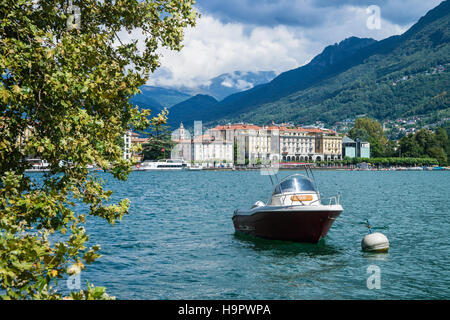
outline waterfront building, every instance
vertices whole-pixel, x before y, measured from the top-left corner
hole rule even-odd
[[[356,141],[351,139],[346,136],[346,137],[343,138],[342,145],[342,151],[343,157],[356,158],[354,157],[363,158],[370,158],[370,143],[357,139]]]
[[[238,164],[252,164],[278,162],[279,160],[279,140],[278,127],[261,127],[251,124],[240,123],[236,124],[229,124],[215,127],[214,129],[220,132],[223,138],[233,143],[233,160]]]
[[[216,126],[203,134],[201,126],[194,125],[195,136],[191,138],[189,133],[182,124],[171,136],[176,145],[171,154],[172,159],[181,159],[197,163],[208,164],[243,164],[276,163],[283,162],[306,162],[328,160],[342,160],[342,138],[335,131],[313,127],[308,128],[296,127],[291,124],[284,124],[259,127],[253,124],[239,123]]]
[[[188,130],[185,129],[183,124],[181,123],[179,128],[172,133],[172,140],[175,144],[175,145],[171,152],[171,159],[181,159],[193,163],[201,164],[206,167],[213,166],[227,166],[233,164],[233,141],[222,134],[222,132],[213,128],[202,134],[202,127],[193,129],[196,131],[194,137],[192,137]]]
[[[342,138],[336,132],[329,130],[320,130],[316,134],[316,161],[320,161],[341,160],[342,158]]]
[[[342,151],[343,157],[355,158],[356,156],[356,151],[357,145],[356,141],[353,140],[346,136],[344,138],[343,136],[342,147],[343,148]]]
[[[181,159],[190,162],[193,160],[193,153],[192,140],[191,135],[188,130],[185,129],[183,123],[181,123],[179,128],[174,131],[171,136],[171,140],[176,144],[171,151],[171,159]]]
[[[138,133],[132,132],[131,135],[131,147],[132,148],[138,144],[140,144],[142,145],[147,143],[151,140],[148,138],[141,138]],[[143,161],[144,156],[142,152],[139,153],[132,150],[131,148],[131,155],[131,156],[139,162]]]
[[[315,147],[316,136],[314,133],[315,129],[295,128],[289,128],[282,126],[278,129],[280,129],[280,155],[282,160],[287,162],[296,161],[312,161],[316,160],[316,156]]]
[[[18,146],[22,147],[30,138],[32,136],[32,132],[34,129],[34,128],[28,125],[25,129],[23,133],[23,134],[18,137]]]
[[[192,161],[203,165],[207,167],[210,166],[227,166],[233,164],[233,141],[228,139],[224,138],[219,130],[211,129],[204,134],[196,137],[192,140],[193,153],[192,151]]]
[[[370,143],[357,140],[357,150],[359,151],[358,156],[358,157],[363,158],[370,158]]]

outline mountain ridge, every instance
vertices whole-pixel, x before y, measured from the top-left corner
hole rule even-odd
[[[351,37],[342,41],[336,45],[328,46],[307,65],[281,74],[269,83],[230,96],[219,102],[214,106],[209,106],[199,120],[211,125],[233,121],[259,122],[261,124],[284,121],[313,122],[318,120],[331,123],[359,114],[367,114],[378,119],[401,116],[420,105],[426,105],[420,110],[446,110],[448,106],[448,95],[444,95],[443,104],[427,108],[427,101],[431,101],[432,97],[442,94],[450,87],[448,70],[442,66],[449,62],[450,52],[449,42],[450,18],[450,1],[446,0],[430,11],[402,35],[393,36],[379,41]],[[436,74],[425,75],[426,71],[441,66],[445,70]],[[395,85],[391,84],[408,75],[418,77]],[[317,70],[317,74],[304,78],[302,74]],[[286,85],[294,77],[295,83]]]
[[[169,111],[168,120],[168,124],[173,128],[178,127],[181,122],[188,123],[192,123],[198,119],[204,113],[209,111],[208,109],[215,106],[218,101],[213,97],[208,95],[198,94],[172,107]]]

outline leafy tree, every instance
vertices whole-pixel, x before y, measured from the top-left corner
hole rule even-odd
[[[383,129],[380,123],[374,119],[368,118],[360,118],[355,121],[354,127],[349,131],[349,136],[353,139],[359,139],[363,141],[368,141],[371,145],[371,155],[375,157],[379,157],[385,155],[388,144],[388,140],[384,133]]]
[[[423,150],[415,138],[414,135],[407,135],[402,138],[399,142],[400,146],[401,154],[402,157],[420,157],[421,154],[423,154]]]
[[[2,77],[0,84],[0,278],[2,298],[59,299],[62,295],[51,289],[51,285],[68,274],[67,267],[82,269],[99,257],[99,246],[85,247],[89,238],[83,227],[87,219],[85,213],[74,213],[75,202],[80,201],[88,205],[90,215],[100,217],[112,224],[128,212],[129,200],[124,199],[115,204],[107,204],[112,192],[104,190],[100,177],[88,172],[87,166],[94,163],[120,180],[125,180],[133,164],[123,159],[119,142],[128,129],[143,129],[149,125],[165,121],[163,114],[148,120],[149,112],[142,112],[130,105],[129,100],[147,80],[150,74],[159,66],[157,49],[161,47],[180,50],[184,27],[195,25],[197,14],[193,8],[193,0],[153,0],[105,1],[92,0],[74,1],[71,8],[66,0],[10,0],[0,2],[0,66]],[[30,166],[26,160],[29,155],[45,159],[50,165],[50,171],[38,182],[24,171]],[[72,294],[72,299],[108,298],[104,290],[88,286],[87,290]],[[121,35],[137,30],[142,38],[143,50],[138,50],[139,40],[122,41]],[[48,240],[54,233],[61,234],[56,242]],[[71,15],[79,10],[79,15]]]
[[[445,151],[448,143],[448,139],[445,129],[438,130],[434,133],[426,129],[422,129],[415,133],[405,136],[399,141],[401,150],[402,156],[411,157],[429,157],[437,159],[440,165],[447,165],[448,154]]]
[[[449,141],[447,130],[446,131],[443,127],[439,127],[441,128],[436,129],[435,135],[436,133],[436,138],[437,142],[441,148],[443,148],[447,156],[450,156],[450,139]]]
[[[368,131],[364,128],[359,128],[355,125],[349,132],[349,137],[353,139],[359,139],[363,141],[369,141],[369,140],[371,137]]]
[[[149,138],[149,142],[142,145],[143,150],[144,160],[150,160],[165,159],[169,154],[170,156],[171,151],[176,144],[172,141],[171,132],[168,127],[165,123],[155,123],[151,128],[140,132]],[[169,113],[165,109],[162,113],[165,115]]]
[[[437,159],[440,165],[447,165],[447,156],[443,148],[434,146],[428,149],[428,155],[433,158]]]
[[[395,157],[399,155],[398,150],[397,152],[399,145],[398,147],[398,143],[396,141],[388,140],[388,141],[385,148],[384,155],[386,157]]]

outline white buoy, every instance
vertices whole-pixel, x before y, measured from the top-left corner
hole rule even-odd
[[[376,232],[377,233],[371,233],[365,236],[362,241],[361,243],[362,249],[363,251],[376,252],[387,252],[389,248],[389,242],[387,238],[384,234]]]

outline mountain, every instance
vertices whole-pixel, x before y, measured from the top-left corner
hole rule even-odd
[[[173,89],[144,85],[139,88],[143,92],[137,95],[130,99],[131,102],[143,108],[148,108],[154,111],[161,111],[164,107],[169,108],[176,104],[177,104],[190,98],[192,96],[188,94]]]
[[[206,125],[229,122],[244,121],[265,124],[286,121],[306,124],[319,120],[329,124],[362,114],[379,119],[392,119],[413,114],[432,114],[436,112],[450,113],[450,105],[447,92],[450,87],[450,44],[450,1],[446,0],[429,12],[405,33],[399,36],[390,37],[381,41],[351,37],[337,44],[327,47],[307,65],[281,74],[270,82],[232,95],[205,109],[205,113],[195,120],[202,120]]]
[[[222,74],[210,80],[208,85],[200,85],[197,91],[215,97],[216,99],[221,100],[230,95],[239,92],[250,89],[258,85],[267,83],[274,79],[276,75],[274,71],[261,71],[255,72],[233,71],[235,72]]]
[[[168,121],[168,125],[174,129],[179,127],[180,122],[189,123],[189,125],[193,125],[193,121],[201,119],[202,114],[207,113],[216,105],[218,101],[212,96],[198,94],[191,98],[176,105],[169,109]]]
[[[182,102],[198,94],[211,96],[216,99],[220,100],[234,93],[249,89],[255,86],[269,82],[277,75],[272,71],[247,72],[241,71],[233,71],[235,72],[222,74],[208,81],[208,85],[201,85],[196,88],[181,87],[179,88],[167,88],[144,85],[140,87],[142,93],[137,95],[129,100],[142,108],[151,108],[154,112],[158,112],[165,107],[169,109],[173,106]],[[209,104],[209,99],[204,101]]]
[[[140,109],[149,109],[152,111],[152,115],[156,115],[155,114],[160,112],[164,107],[157,101],[151,97],[140,94],[131,98],[130,101],[131,103],[140,107]]]

